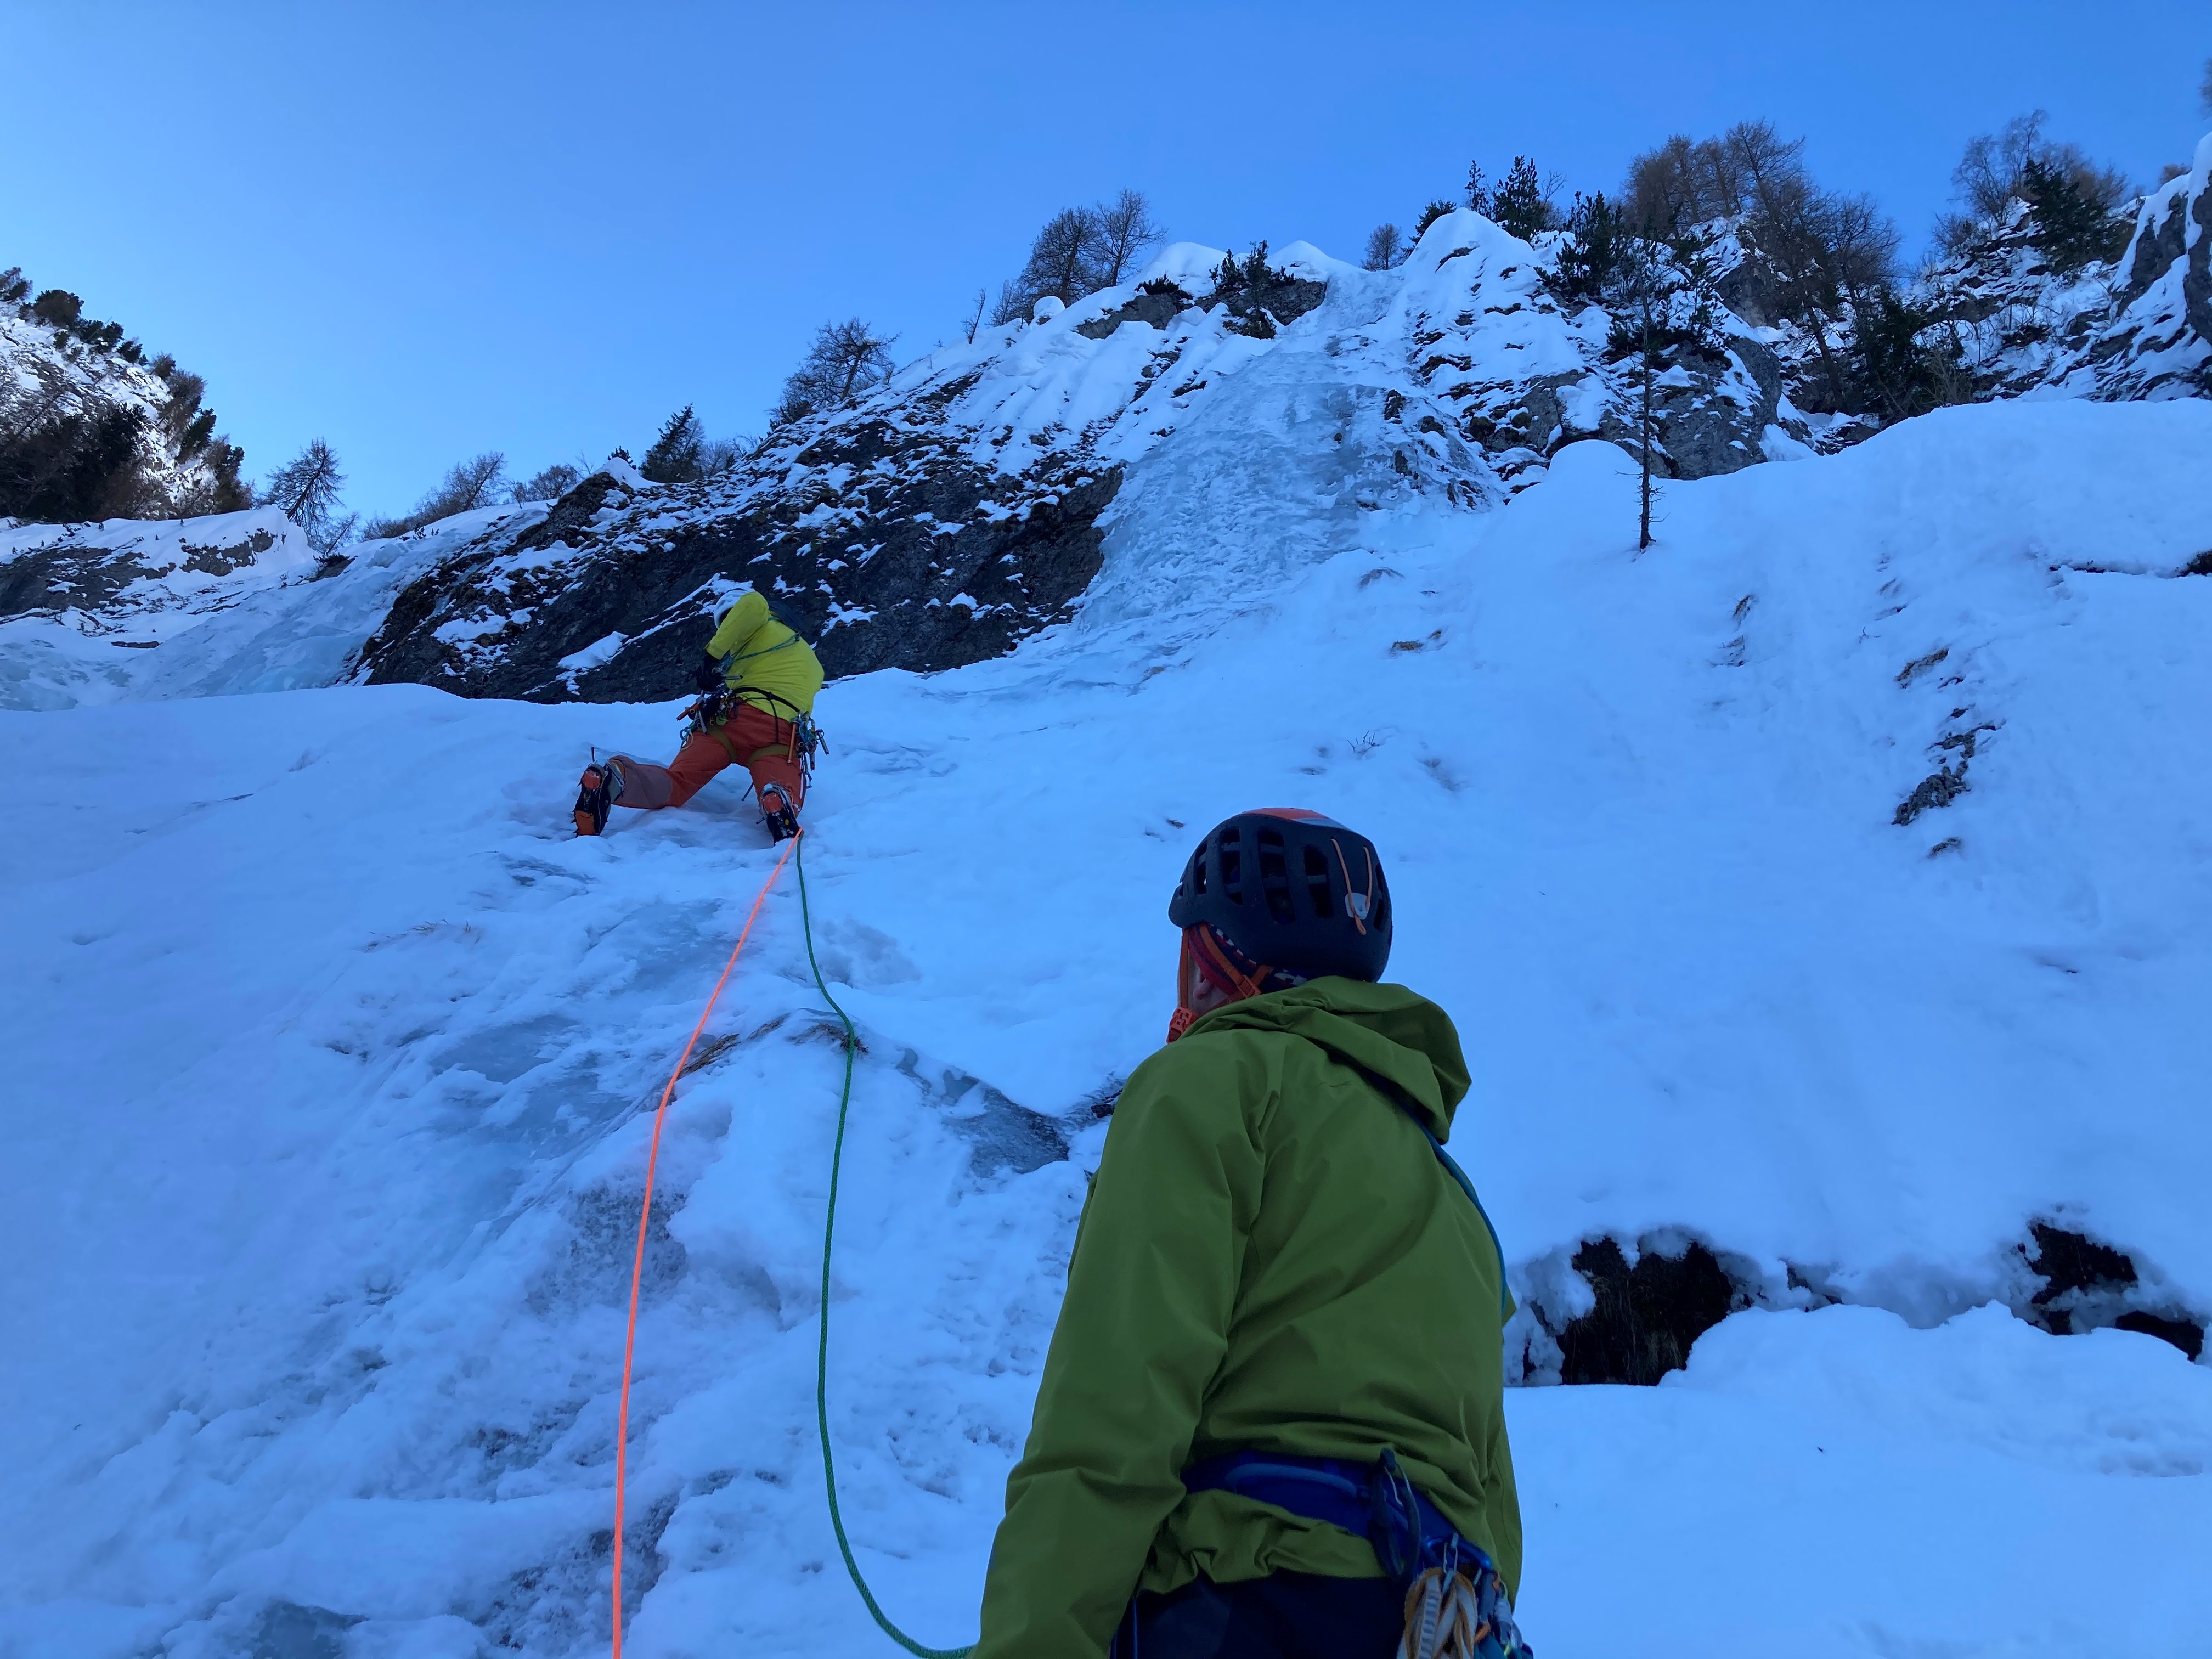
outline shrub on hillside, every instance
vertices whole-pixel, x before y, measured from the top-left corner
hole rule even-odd
[[[2069,258],[2077,247],[2094,247],[2083,259],[2115,257],[2118,247],[2105,252],[2112,236],[2109,216],[2134,193],[2127,178],[2118,170],[2095,163],[2075,143],[2045,138],[2046,112],[2039,109],[2006,123],[1997,132],[1970,138],[1952,177],[1960,211],[1940,216],[1935,231],[1939,246],[1954,258],[1966,254],[2006,224],[2015,200],[2037,208],[2031,190],[2050,196],[2062,191],[2066,199],[2055,210],[2082,215],[2059,239]],[[2094,234],[2088,229],[2083,208],[2094,210],[2098,221]]]
[[[2079,175],[2063,167],[2031,158],[2023,168],[2019,189],[2035,223],[2030,240],[2061,274],[2071,274],[2091,263],[2117,258],[2124,249],[2130,228],[2085,190]]]
[[[1458,204],[1446,198],[1435,198],[1425,204],[1416,218],[1409,242],[1416,245],[1429,228],[1439,219],[1458,210]]]
[[[82,314],[82,303],[80,297],[70,292],[56,289],[40,292],[33,302],[29,312],[33,319],[59,329],[69,329],[78,321]]]
[[[823,409],[841,406],[859,393],[890,380],[896,368],[889,350],[898,337],[877,337],[866,321],[855,318],[820,326],[805,359],[787,379],[781,398],[770,414],[771,426],[781,426]]]
[[[1577,192],[1567,219],[1565,232],[1553,258],[1552,286],[1563,300],[1597,301],[1602,297],[1631,234],[1626,222],[1601,191],[1588,198]]]
[[[1953,331],[1938,328],[1934,315],[1913,307],[1885,285],[1858,308],[1852,348],[1852,367],[1861,395],[1857,401],[1893,422],[1971,399],[1971,381],[1963,367],[1964,349]]]
[[[487,452],[454,465],[438,486],[424,496],[409,514],[398,518],[373,519],[362,530],[364,539],[382,539],[405,534],[452,516],[489,506],[511,495],[512,487],[504,472],[504,455],[500,452]]]
[[[557,500],[576,486],[586,475],[584,469],[568,463],[556,462],[514,487],[512,498],[518,503]]]
[[[60,410],[39,417],[24,406],[40,401],[24,398],[0,412],[0,514],[39,522],[69,523],[142,515],[158,504],[158,495],[143,471],[140,440],[143,416],[124,407]]]
[[[198,417],[205,386],[203,378],[188,371],[177,370],[173,368],[166,376],[169,395],[161,417],[173,444],[182,445],[185,433]]]
[[[1493,222],[1513,235],[1526,240],[1555,227],[1559,221],[1540,181],[1533,159],[1517,155],[1505,179],[1490,194],[1487,213]]]
[[[1404,258],[1405,247],[1397,224],[1387,222],[1375,228],[1369,236],[1362,261],[1365,269],[1374,270],[1391,269],[1397,265]]]
[[[1067,305],[1103,289],[1118,286],[1131,276],[1143,251],[1164,239],[1146,198],[1137,191],[1124,188],[1113,201],[1088,207],[1070,207],[1054,216],[1038,233],[1021,273],[1003,285],[992,318],[995,325],[1029,320],[1037,301],[1050,295]]]

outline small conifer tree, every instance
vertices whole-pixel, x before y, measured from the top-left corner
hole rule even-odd
[[[1954,332],[1945,331],[1932,342],[1923,340],[1939,320],[1932,313],[1911,305],[1885,284],[1854,310],[1853,368],[1863,397],[1888,421],[1905,419],[1944,405],[1968,401],[1972,389],[1963,367],[1964,350]]]
[[[1416,244],[1431,226],[1439,219],[1459,210],[1456,204],[1445,198],[1435,198],[1426,204],[1417,219],[1411,240]]]
[[[1563,299],[1594,301],[1602,298],[1629,235],[1624,219],[1601,191],[1588,198],[1577,193],[1554,264],[1553,287]]]
[[[1371,271],[1394,268],[1405,256],[1399,228],[1394,223],[1386,222],[1374,228],[1366,243],[1363,261],[1364,268]]]
[[[1532,158],[1517,155],[1506,178],[1490,196],[1489,217],[1510,234],[1525,240],[1553,227],[1554,216],[1549,201],[1546,198]]]
[[[326,441],[319,437],[311,441],[294,460],[278,468],[264,480],[258,493],[263,501],[278,507],[301,529],[318,552],[328,555],[347,538],[357,523],[358,514],[339,516],[340,494],[346,482],[337,457]]]
[[[2110,216],[2086,193],[2072,173],[2063,167],[2049,165],[2040,158],[2030,158],[2021,168],[2021,191],[2036,222],[2031,240],[2060,274],[2069,274],[2096,259],[2111,257],[2114,238]]]
[[[702,453],[706,435],[691,404],[688,404],[665,421],[653,443],[648,448],[640,471],[647,480],[658,483],[694,483],[703,476]]]

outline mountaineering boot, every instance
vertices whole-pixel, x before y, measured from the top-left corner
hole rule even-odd
[[[578,836],[599,836],[603,832],[611,806],[623,793],[623,781],[619,763],[612,758],[588,766],[581,775],[579,796],[573,811]]]
[[[778,842],[797,836],[799,828],[796,811],[782,787],[769,783],[759,790],[759,799],[763,818],[770,830],[773,841]]]

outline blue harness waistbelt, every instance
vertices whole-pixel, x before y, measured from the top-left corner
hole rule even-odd
[[[1393,1451],[1386,1448],[1376,1463],[1246,1449],[1206,1459],[1183,1471],[1182,1482],[1188,1493],[1224,1490],[1369,1539],[1385,1574],[1408,1599],[1407,1638],[1413,1652],[1431,1653],[1443,1633],[1437,1622],[1446,1587],[1457,1584],[1458,1633],[1445,1648],[1474,1659],[1534,1659],[1513,1620],[1510,1598],[1489,1555],[1465,1537],[1406,1476]],[[1125,1623],[1126,1649],[1118,1638],[1112,1653],[1138,1659],[1136,1603]]]
[[[1182,1481],[1188,1492],[1224,1491],[1340,1528],[1371,1543],[1387,1576],[1404,1586],[1426,1567],[1443,1564],[1449,1558],[1490,1569],[1488,1555],[1465,1537],[1403,1474],[1394,1454],[1386,1449],[1378,1463],[1246,1449],[1206,1459],[1182,1471]]]

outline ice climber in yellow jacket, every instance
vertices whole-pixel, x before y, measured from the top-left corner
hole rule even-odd
[[[742,763],[750,771],[765,823],[776,841],[796,834],[805,792],[805,746],[811,732],[810,713],[825,678],[815,653],[796,632],[774,617],[762,595],[749,589],[723,612],[694,680],[704,696],[695,708],[696,725],[673,762],[666,767],[618,754],[585,769],[574,815],[578,835],[600,835],[612,805],[651,810],[683,805],[726,766]]]
[[[1231,817],[1200,842],[1169,908],[1183,937],[1178,1006],[1165,1047],[1137,1068],[1120,1097],[1083,1217],[1024,1455],[1012,1473],[987,1577],[977,1659],[1516,1659],[1528,1652],[1512,1619],[1522,1559],[1521,1521],[1503,1407],[1503,1324],[1513,1310],[1497,1238],[1467,1178],[1441,1148],[1470,1080],[1455,1029],[1441,1008],[1382,977],[1391,941],[1391,904],[1372,843],[1308,811],[1271,808]]]

